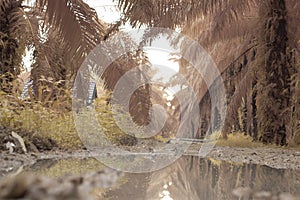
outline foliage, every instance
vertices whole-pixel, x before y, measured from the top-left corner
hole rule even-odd
[[[38,138],[44,141],[51,139],[55,141],[61,148],[77,148],[81,146],[81,142],[78,137],[77,133],[74,127],[73,122],[72,115],[70,114],[59,115],[46,109],[41,106],[36,105],[32,108],[26,108],[21,111],[17,114],[13,112],[8,112],[7,109],[5,114],[1,115],[1,125],[16,130],[21,133],[27,143],[34,143],[35,138]],[[0,109],[3,111],[3,108]]]
[[[288,39],[287,30],[287,15],[286,4],[284,0],[277,1],[269,0],[260,4],[261,29],[260,35],[258,36],[260,45],[258,53],[260,57],[257,61],[256,73],[257,79],[257,97],[256,101],[257,105],[257,114],[259,133],[260,139],[265,143],[275,143],[279,145],[286,145],[286,136],[290,134],[287,127],[289,120],[296,120],[294,119],[289,119],[289,107],[291,106],[290,97],[290,62],[289,54],[287,54],[287,43]]]
[[[103,96],[101,97],[96,99],[95,102],[95,107],[97,115],[97,119],[100,125],[104,128],[104,132],[108,139],[114,143],[114,144],[121,145],[131,146],[136,144],[137,143],[137,139],[133,136],[129,135],[120,129],[116,123],[112,111],[111,106],[112,105],[107,102],[107,96]],[[121,112],[113,113],[119,115],[123,115],[125,116],[120,116],[125,119],[127,117],[127,120],[130,116],[128,112],[127,116],[125,112],[119,111]],[[130,125],[129,124],[128,129],[138,129],[138,127],[130,127]]]
[[[22,56],[24,52],[25,48],[26,40],[28,37],[28,33],[26,27],[26,21],[23,15],[21,8],[21,2],[16,0],[1,0],[0,3],[0,76],[0,90],[6,90],[6,92],[11,92],[8,86],[2,87],[3,83],[5,86],[7,81],[11,82],[20,73],[22,66]]]
[[[50,101],[46,99],[38,98],[41,101],[35,101],[35,99],[20,99],[20,91],[17,86],[14,86],[14,92],[10,95],[4,92],[0,92],[0,125],[6,127],[19,133],[25,140],[26,144],[34,143],[34,140],[41,140],[45,142],[50,139],[54,140],[61,148],[68,147],[77,148],[82,145],[79,139],[73,123],[72,112],[64,110],[65,101],[61,102],[58,100],[54,101]],[[42,87],[38,90],[42,92],[44,88]],[[50,104],[52,108],[49,108]]]
[[[296,0],[239,0],[216,1],[204,0],[200,1],[194,0],[147,0],[143,1],[129,0],[117,0],[124,16],[117,24],[109,25],[99,19],[94,9],[90,8],[83,0],[37,0],[34,7],[24,8],[21,0],[0,0],[0,58],[1,109],[6,112],[1,115],[3,125],[13,128],[20,128],[55,139],[64,146],[76,133],[70,112],[71,90],[80,65],[91,50],[98,44],[114,34],[126,19],[135,27],[145,25],[152,27],[180,28],[182,32],[198,41],[211,55],[217,64],[227,90],[227,97],[223,100],[229,105],[223,135],[236,131],[243,131],[254,139],[259,139],[265,143],[275,143],[279,145],[298,144],[300,139],[299,110],[299,51],[300,31],[298,27],[300,3]],[[201,124],[201,134],[207,132],[209,119],[214,119],[218,128],[220,120],[218,110],[211,112],[207,108],[211,106],[208,91],[211,86],[203,81],[203,77],[184,61],[180,60],[180,70],[197,93],[202,110],[208,111],[199,118],[206,124]],[[126,135],[117,126],[113,119],[110,102],[105,99],[100,99],[95,102],[98,113],[97,117],[102,126],[106,127],[106,134],[115,144],[136,144],[136,138]],[[31,77],[34,83],[34,90],[30,92],[30,101],[19,100],[18,93],[13,94],[17,87],[17,83],[13,82],[21,70],[21,60],[26,46],[35,49]],[[137,89],[131,100],[129,114],[137,124],[142,125],[149,123],[148,113],[151,105],[150,93],[152,89],[150,84]],[[140,52],[134,52],[123,56],[111,65],[101,78],[105,79],[105,88],[112,91],[119,78],[139,63]],[[197,53],[183,45],[182,52],[192,52],[194,61],[202,62]],[[141,69],[137,78],[148,78],[147,69]],[[70,146],[81,146],[77,136],[75,141],[70,141]],[[57,129],[70,136],[58,136]],[[90,77],[83,77],[85,88]],[[143,62],[147,59],[143,56]]]
[[[179,1],[167,1],[163,0],[138,2],[130,0],[120,0],[119,5],[127,19],[135,26],[143,24],[150,26],[161,26],[171,28],[180,27],[183,33],[194,38],[204,46],[207,51],[211,54],[224,78],[227,91],[227,99],[225,100],[229,107],[225,124],[225,136],[232,131],[244,131],[255,139],[259,139],[265,143],[275,143],[279,145],[285,145],[293,142],[294,135],[298,135],[297,126],[299,120],[298,115],[294,110],[299,108],[295,85],[291,85],[290,81],[293,76],[298,69],[292,59],[298,60],[297,55],[292,55],[294,50],[298,52],[299,31],[297,26],[299,19],[299,2],[293,0],[289,1],[282,0],[278,1],[271,0],[263,1],[247,0],[242,3],[234,0],[224,1],[195,1],[191,0]],[[200,110],[206,110],[204,107],[210,107],[209,101],[205,97],[210,86],[205,84],[202,77],[184,61],[181,61],[180,72],[185,74],[187,79],[197,92],[200,100],[207,102]],[[197,53],[183,46],[183,51],[187,50],[194,54],[195,61],[201,62],[201,58],[197,58]],[[203,121],[208,121],[214,113],[205,114]],[[295,98],[293,105],[289,99]],[[232,69],[234,64],[234,73],[229,73]]]
[[[43,24],[43,35],[47,35],[46,42],[44,42],[44,38],[39,37],[35,44],[37,54],[35,55],[36,61],[32,69],[36,72],[32,76],[35,82],[42,75],[48,78],[48,76],[52,78],[56,81],[60,80],[59,77],[69,81],[66,88],[70,89],[77,74],[78,69],[88,53],[98,44],[103,40],[106,33],[107,25],[97,17],[96,11],[81,0],[80,1],[72,0],[38,0],[36,3],[36,10],[42,18],[38,21]],[[48,70],[50,74],[46,72]]]
[[[16,95],[8,95],[4,92],[1,92],[0,99],[0,125],[19,132],[26,142],[31,143],[37,137],[45,140],[50,139],[54,140],[61,148],[79,148],[83,145],[79,137],[74,124],[73,113],[65,109],[64,110],[66,103],[70,103],[70,99],[66,102],[65,98],[61,103],[61,98],[56,100],[46,100],[38,97],[41,101],[35,101],[35,98],[31,99],[20,99],[20,91],[13,93]],[[122,145],[129,146],[134,145],[138,142],[136,138],[123,132],[118,126],[115,121],[112,114],[111,105],[106,102],[110,97],[106,95],[95,100],[96,117],[100,125],[103,127],[108,138],[111,142],[117,145]],[[39,91],[43,91],[43,87],[41,85]],[[129,113],[124,115],[130,118]]]
[[[255,141],[254,142],[252,137],[241,132],[234,132],[236,133],[229,134],[227,139],[224,139],[220,138],[217,143],[216,145],[221,146],[238,147],[246,148],[247,147],[249,148],[262,147],[264,146],[261,142]],[[277,147],[273,145],[274,146],[269,145],[269,147]]]

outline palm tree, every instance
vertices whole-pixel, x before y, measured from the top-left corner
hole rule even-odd
[[[25,46],[29,46],[34,49],[34,61],[31,72],[31,79],[33,80],[34,90],[39,101],[51,98],[55,100],[70,94],[70,90],[73,86],[76,75],[83,61],[92,49],[102,41],[106,39],[117,31],[120,23],[110,25],[99,19],[95,10],[90,7],[82,0],[36,0],[33,6],[25,6],[22,0],[0,0],[1,38],[1,54],[3,58],[0,62],[1,68],[1,75],[5,73],[10,73],[15,76],[19,75],[22,55],[24,54]],[[109,72],[107,72],[102,76],[106,81],[105,85],[107,89],[113,89],[114,85],[121,75],[125,73],[129,66],[136,66],[133,54],[128,54],[114,63]],[[140,123],[147,123],[147,117],[140,117],[135,105],[139,102],[144,105],[143,112],[146,112],[149,105],[149,87],[138,88],[138,93],[133,98],[130,109],[136,119]],[[83,85],[82,98],[86,97],[89,77],[83,77]]]
[[[118,4],[124,15],[124,20],[128,20],[135,28],[144,25],[151,27],[180,28],[183,33],[199,41],[212,56],[222,74],[227,90],[228,115],[224,130],[226,134],[230,131],[239,129],[240,125],[239,120],[246,124],[246,132],[254,137],[268,143],[284,144],[299,137],[300,127],[297,116],[300,116],[299,99],[299,50],[300,32],[298,27],[300,4],[297,0],[269,0],[265,1],[257,0],[222,0],[218,1],[202,0],[145,0],[141,1],[131,0],[118,0]],[[35,48],[35,62],[31,77],[37,82],[44,76],[50,76],[56,80],[71,80],[65,84],[67,88],[71,87],[80,65],[88,53],[101,41],[110,36],[113,32],[118,31],[118,27],[123,21],[111,26],[98,19],[96,12],[81,0],[37,0],[35,7],[26,13],[21,0],[0,0],[1,36],[0,51],[2,56],[1,74],[7,72],[18,75],[22,56],[26,44],[31,43]],[[209,96],[206,89],[211,85],[205,85],[200,75],[187,68],[186,62],[181,62],[180,72],[186,75],[188,80],[198,94],[200,104],[204,107],[209,107]],[[113,84],[119,75],[107,76],[106,81],[112,83],[108,88],[112,88]],[[207,108],[204,121],[209,121],[211,114]],[[243,105],[244,114],[237,116]],[[193,57],[197,59],[197,53]],[[41,23],[43,28],[41,33]],[[2,66],[10,66],[6,68]]]
[[[290,118],[292,103],[289,99],[294,96],[295,102],[299,102],[290,85],[290,79],[299,68],[299,61],[294,53],[299,51],[299,29],[297,25],[298,15],[300,8],[298,1],[279,1],[269,0],[265,1],[255,0],[248,0],[238,1],[232,0],[222,1],[162,0],[155,1],[151,0],[144,1],[124,0],[119,0],[119,5],[127,19],[134,26],[139,26],[143,24],[154,27],[156,26],[170,28],[180,27],[183,33],[188,35],[200,42],[214,58],[225,81],[227,92],[228,114],[224,130],[226,134],[233,129],[237,130],[239,125],[238,120],[238,111],[244,102],[246,117],[247,132],[255,138],[258,138],[267,143],[287,144],[286,137],[293,138],[289,121],[298,121],[298,119]],[[186,64],[181,63],[181,72],[186,74],[187,78],[199,94],[200,101],[206,101],[205,107],[210,106],[209,102],[203,97],[208,97],[207,90],[210,86],[205,85],[200,75],[193,71],[185,69]],[[293,105],[298,109],[299,105]],[[209,120],[211,114],[207,114]]]
[[[0,72],[0,89],[6,92],[11,92],[11,88],[9,84],[11,82],[18,76],[21,70],[22,64],[22,56],[25,49],[26,41],[28,38],[28,29],[26,29],[26,20],[24,17],[22,7],[21,5],[22,1],[14,0],[1,0],[0,3],[0,67],[1,65]]]
[[[263,142],[268,143],[274,143],[282,145],[286,145],[286,136],[291,134],[288,129],[291,103],[290,98],[291,97],[290,90],[290,74],[293,67],[291,61],[290,62],[291,57],[288,53],[287,12],[286,1],[282,0],[277,1],[269,0],[260,3],[259,15],[261,20],[259,40],[260,45],[258,53],[261,57],[257,64],[256,74],[257,76],[257,117],[259,124],[259,134]]]
[[[33,65],[32,78],[35,83],[43,76],[49,75],[57,80],[69,80],[73,79],[83,60],[90,50],[96,46],[105,36],[108,26],[103,21],[99,20],[95,11],[82,1],[70,1],[66,0],[60,1],[36,1],[34,7],[25,6],[22,0],[1,0],[0,3],[1,8],[0,12],[1,50],[1,54],[2,58],[0,62],[1,66],[1,74],[10,74],[16,77],[21,71],[22,56],[25,50],[25,45],[35,49],[35,64]],[[51,65],[58,61],[55,59],[62,60],[56,64],[60,69]],[[69,86],[73,83],[71,80]],[[63,52],[60,56],[59,52]]]
[[[35,62],[32,71],[32,78],[37,88],[41,83],[41,77],[51,77],[53,82],[62,81],[64,82],[61,86],[68,90],[72,87],[80,65],[91,50],[104,39],[109,24],[107,24],[98,18],[95,11],[82,1],[68,0],[59,1],[57,0],[52,1],[38,0],[34,8],[32,8],[38,15],[37,23],[42,24],[42,32],[34,42],[35,46]]]

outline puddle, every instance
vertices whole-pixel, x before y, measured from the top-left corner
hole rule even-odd
[[[26,172],[35,173],[33,174],[41,175],[54,178],[58,177],[62,177],[68,175],[82,175],[86,173],[103,170],[107,167],[105,166],[97,160],[93,158],[69,158],[67,159],[48,159],[40,160],[24,172]]]
[[[238,199],[237,195],[242,199],[252,199],[256,196],[260,195],[273,196],[279,197],[281,195],[300,196],[300,171],[295,170],[273,169],[269,167],[251,164],[237,164],[190,156],[183,156],[171,165],[161,170],[149,173],[135,174],[126,173],[113,185],[107,189],[99,188],[94,188],[92,194],[98,199],[121,200],[137,200],[141,199],[152,200],[180,200],[187,199],[194,200],[203,199],[207,200],[222,199]],[[102,170],[107,168],[94,158],[79,159],[71,158],[73,159],[59,160],[48,159],[40,161],[25,171],[33,173],[53,177],[61,177],[67,174],[84,174],[90,172]]]

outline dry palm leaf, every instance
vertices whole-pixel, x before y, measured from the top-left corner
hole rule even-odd
[[[37,0],[36,4],[39,9],[46,14],[46,17],[44,25],[52,27],[58,30],[62,38],[62,42],[66,45],[66,51],[69,51],[69,58],[72,62],[72,65],[71,65],[73,73],[76,73],[84,59],[90,51],[92,49],[101,41],[106,33],[106,24],[98,19],[97,15],[95,10],[91,8],[85,3],[81,0]]]

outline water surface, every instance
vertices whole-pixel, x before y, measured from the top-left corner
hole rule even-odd
[[[275,196],[285,192],[295,196],[300,196],[300,171],[294,170],[273,169],[269,167],[251,164],[240,164],[201,158],[190,156],[183,156],[171,165],[161,170],[150,173],[135,174],[125,173],[116,184],[107,189],[95,188],[94,193],[99,199],[120,200],[193,200],[238,199],[232,192],[237,188],[250,188],[254,194],[258,192],[265,191]],[[44,160],[37,163],[28,170],[37,174],[55,177],[63,176],[66,174],[82,174],[107,168],[94,158],[80,159],[73,159],[63,160]],[[243,199],[253,199],[253,194],[237,190],[238,194],[243,195]]]

